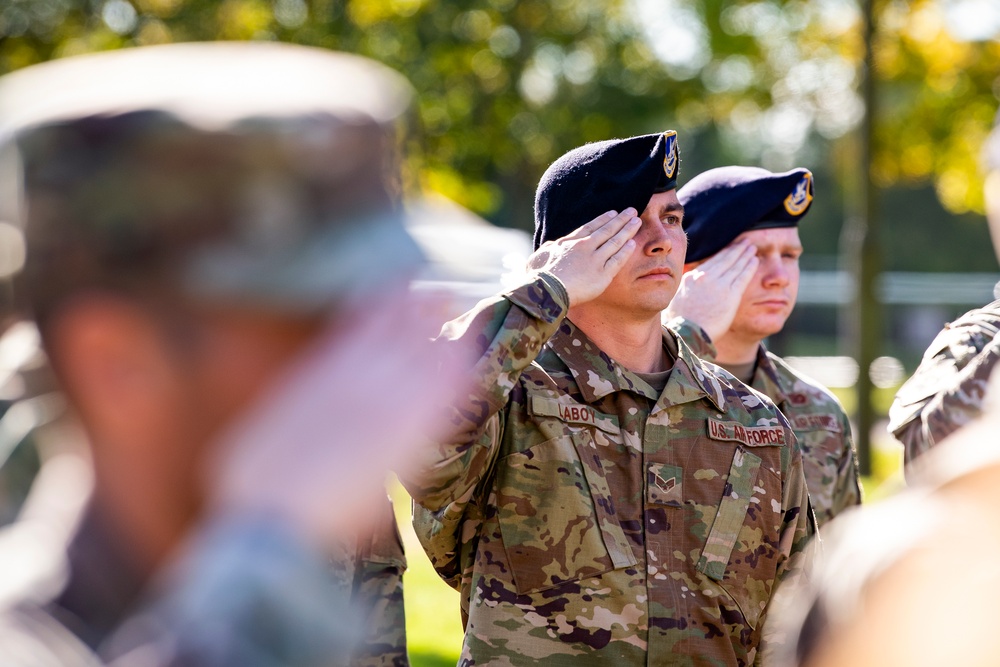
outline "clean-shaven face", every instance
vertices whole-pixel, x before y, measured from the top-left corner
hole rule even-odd
[[[745,291],[730,330],[735,333],[761,340],[782,330],[795,305],[800,279],[799,258],[803,251],[797,227],[786,227],[746,231],[736,238],[734,243],[744,239],[749,241],[756,247],[759,264],[753,279]]]
[[[640,216],[642,224],[634,238],[636,246],[631,256],[603,294],[594,301],[621,309],[645,313],[647,311],[655,316],[668,305],[678,288],[687,247],[687,237],[682,227],[683,209],[677,198],[675,189],[660,193],[655,193]]]

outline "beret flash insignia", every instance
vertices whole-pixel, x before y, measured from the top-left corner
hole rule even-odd
[[[663,163],[665,176],[669,181],[676,177],[679,158],[676,132],[673,130],[669,130],[662,133],[666,141],[664,162]]]
[[[810,172],[806,172],[796,186],[792,192],[784,201],[784,209],[791,215],[796,216],[802,214],[808,207],[813,198],[812,191],[812,176]]]

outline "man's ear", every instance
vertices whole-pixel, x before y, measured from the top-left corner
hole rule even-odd
[[[130,432],[141,425],[148,427],[156,424],[160,405],[174,385],[175,373],[168,350],[155,320],[138,305],[121,298],[102,295],[84,295],[75,298],[60,308],[50,321],[49,350],[54,368],[78,414],[94,439],[131,440],[136,434]]]
[[[684,264],[683,268],[683,272],[686,273],[700,265],[705,260],[699,260],[694,262]]]

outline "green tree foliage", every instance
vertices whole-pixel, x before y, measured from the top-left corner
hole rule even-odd
[[[213,39],[259,39],[280,40],[362,53],[406,73],[419,92],[416,140],[423,184],[479,211],[499,217],[530,216],[530,200],[540,172],[560,153],[580,142],[656,129],[663,102],[650,92],[665,82],[664,70],[619,2],[591,0],[351,0],[274,0],[133,0],[12,0],[0,12],[0,72],[55,57],[140,44]]]
[[[684,177],[724,162],[758,163],[777,169],[805,163],[843,182],[860,168],[848,137],[864,110],[856,88],[861,53],[859,11],[855,0],[197,0],[5,0],[0,5],[0,73],[54,57],[141,44],[212,39],[288,41],[356,52],[378,59],[406,74],[420,93],[412,152],[415,179],[500,222],[530,228],[533,188],[544,167],[565,150],[586,141],[673,128],[680,130]],[[962,42],[949,34],[943,4],[962,0],[878,0],[877,76],[881,84],[883,112],[878,119],[875,171],[881,185],[934,183],[941,201],[950,212],[982,211],[978,151],[996,109],[995,82],[1000,65],[998,42]]]
[[[876,178],[883,185],[932,181],[941,203],[952,213],[983,212],[981,160],[981,147],[990,129],[997,107],[997,92],[1000,88],[1000,40],[960,41],[949,32],[944,3],[934,0],[916,0],[909,2],[885,2],[879,5],[880,37],[876,45],[876,75],[881,85],[881,110],[876,127],[878,151],[873,165]]]

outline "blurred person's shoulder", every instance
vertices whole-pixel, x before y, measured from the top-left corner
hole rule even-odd
[[[985,306],[971,310],[946,325],[927,348],[918,367],[897,393],[890,411],[889,431],[896,432],[917,417],[927,400],[939,393],[951,389],[959,373],[971,363],[1000,332],[1000,299]]]

